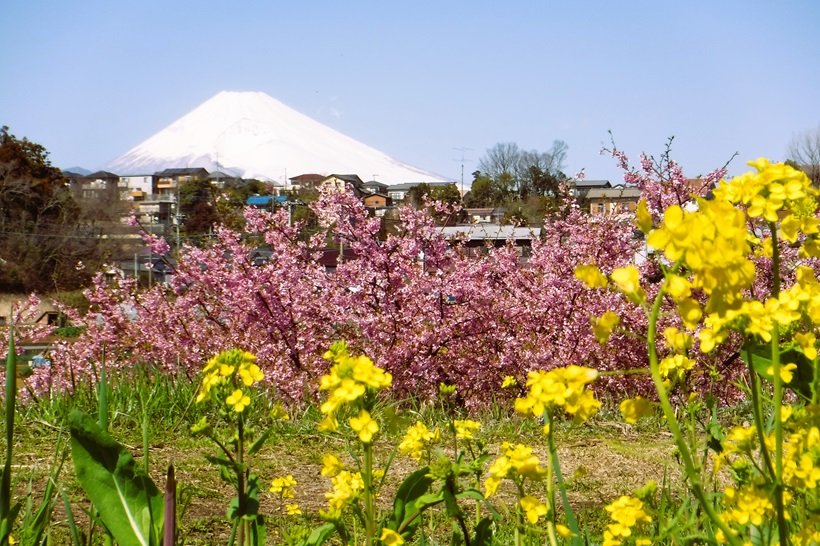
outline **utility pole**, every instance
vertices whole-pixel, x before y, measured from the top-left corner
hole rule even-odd
[[[464,147],[453,147],[453,151],[454,150],[461,152],[460,160],[461,172],[461,194],[463,199],[464,193],[464,167],[465,159],[464,152],[470,151],[474,150],[472,148]]]

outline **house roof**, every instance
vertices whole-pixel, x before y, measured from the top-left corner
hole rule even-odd
[[[575,180],[574,184],[576,188],[584,188],[588,189],[593,188],[607,188],[611,187],[611,183],[607,180],[590,180],[585,179],[581,180]]]
[[[294,177],[289,178],[289,180],[294,181],[317,181],[322,180],[326,177],[324,175],[313,173],[302,174]]]
[[[362,185],[367,188],[384,189],[388,188],[388,185],[381,182],[379,182],[375,180],[371,180],[371,181],[366,182]]]
[[[287,202],[287,196],[253,195],[255,196],[249,196],[246,200],[246,205],[253,206],[267,206],[273,203],[283,204]]]
[[[594,188],[589,190],[587,194],[587,199],[625,198],[632,198],[636,199],[640,198],[641,192],[637,187],[632,187],[618,186],[620,187],[608,188]]]
[[[325,180],[329,179],[334,178],[348,182],[349,182],[355,185],[363,185],[363,182],[358,175],[352,174],[332,174],[324,178]]]
[[[459,237],[463,236],[470,240],[528,240],[541,237],[542,228],[522,227],[518,227],[510,225],[486,224],[473,224],[471,225],[449,226],[439,228],[444,236],[447,238]]]

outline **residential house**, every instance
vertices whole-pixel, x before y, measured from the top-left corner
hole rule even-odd
[[[103,204],[108,204],[117,201],[119,197],[118,190],[119,176],[113,173],[105,171],[97,171],[97,172],[81,177],[74,179],[71,187],[75,196],[78,200]]]
[[[583,179],[581,180],[571,180],[570,185],[572,188],[574,196],[578,199],[585,199],[589,191],[593,189],[600,189],[613,187],[608,180],[591,180]]]
[[[492,247],[503,247],[509,240],[514,245],[524,262],[529,258],[532,241],[541,237],[542,228],[520,227],[510,225],[488,224],[480,224],[449,226],[438,228],[447,239],[457,242],[463,242],[465,248],[472,254],[486,253]]]
[[[402,202],[405,198],[407,193],[416,186],[422,184],[422,182],[415,182],[411,183],[407,183],[391,185],[387,187],[387,195],[395,202]],[[445,187],[451,185],[455,186],[455,183],[451,182],[425,182],[423,183],[432,188],[437,187]]]
[[[374,180],[363,183],[363,188],[365,192],[370,193],[375,193],[386,194],[388,185]]]
[[[289,178],[291,189],[298,190],[317,190],[324,179],[326,178],[324,175],[312,173],[308,173]]]
[[[370,209],[379,209],[388,207],[392,205],[392,200],[386,193],[366,193],[363,197],[364,206]]]
[[[499,224],[506,214],[506,208],[491,208],[466,208],[467,221],[472,224]]]
[[[322,179],[321,186],[325,187],[329,186],[337,189],[341,191],[347,189],[351,190],[359,198],[363,197],[366,193],[364,189],[364,184],[360,177],[354,174],[332,174]]]
[[[215,171],[209,173],[207,178],[211,184],[215,187],[220,188],[224,188],[226,184],[240,182],[241,178],[231,174],[220,171]]]
[[[143,174],[141,175],[125,175],[119,177],[118,185],[119,199],[122,201],[140,201],[151,198],[156,192],[157,177],[152,174]]]
[[[592,215],[605,215],[633,211],[635,210],[641,195],[640,191],[637,187],[619,186],[609,188],[594,188],[589,190],[585,196],[589,204],[589,213]]]
[[[170,168],[156,173],[158,194],[175,196],[182,184],[189,182],[207,180],[209,173],[205,168]]]

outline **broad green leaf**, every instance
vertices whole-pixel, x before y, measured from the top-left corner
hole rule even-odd
[[[274,428],[270,426],[260,437],[256,439],[251,446],[248,451],[248,455],[255,455],[264,445],[273,432]]]
[[[489,546],[492,544],[493,534],[493,519],[489,517],[483,517],[475,527],[475,535],[471,543],[474,546]]]
[[[128,450],[117,442],[92,419],[84,413],[75,410],[68,416],[71,436],[72,456],[78,481],[98,511],[102,521],[120,546],[154,546],[161,535],[163,513],[163,497],[151,479],[140,471]]]
[[[793,363],[797,366],[793,373],[792,381],[784,386],[807,399],[812,400],[812,385],[814,378],[815,362],[811,361],[801,352],[794,348],[789,348],[780,352],[780,360],[781,364]],[[765,380],[771,382],[771,375],[768,371],[772,365],[771,354],[771,346],[767,344],[748,344],[741,353],[743,360],[751,353],[752,366],[759,376]]]
[[[320,546],[328,539],[335,529],[335,525],[332,523],[326,523],[321,526],[314,529],[311,533],[299,546]]]
[[[430,486],[433,482],[432,478],[428,476],[429,472],[429,467],[423,467],[409,475],[400,485],[395,495],[393,517],[390,519],[395,523],[396,527],[389,527],[395,531],[402,523],[405,520],[407,504],[411,504],[428,491]]]
[[[464,490],[455,496],[459,499],[470,499],[484,504],[484,505],[490,512],[495,519],[502,519],[502,515],[486,498],[480,491],[473,489]]]

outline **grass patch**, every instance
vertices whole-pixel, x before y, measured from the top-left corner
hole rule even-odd
[[[219,478],[217,469],[205,460],[215,452],[212,443],[189,432],[190,426],[208,413],[192,402],[198,386],[186,379],[173,380],[141,369],[113,380],[109,395],[110,427],[113,436],[126,445],[141,465],[143,455],[143,418],[148,422],[150,477],[161,487],[168,464],[174,465],[179,486],[181,531],[185,545],[226,544],[230,531],[225,508],[234,491]],[[673,493],[682,491],[682,478],[674,457],[674,445],[657,418],[632,427],[615,419],[612,407],[580,427],[566,421],[556,423],[555,435],[569,498],[581,526],[593,537],[599,537],[608,519],[602,506],[645,485],[648,480],[669,484]],[[253,468],[261,479],[261,511],[268,520],[269,544],[284,544],[318,522],[318,511],[326,506],[325,493],[329,488],[329,480],[320,475],[323,453],[345,454],[349,439],[316,431],[321,415],[315,407],[308,407],[292,412],[291,420],[280,423],[269,443],[254,457]],[[61,452],[68,454],[66,416],[74,407],[95,416],[97,409],[97,391],[86,386],[72,394],[29,402],[18,409],[15,444],[14,489],[17,497],[31,494],[38,499]],[[541,423],[512,413],[508,406],[499,405],[469,417],[482,422],[480,437],[494,458],[503,442],[532,444],[543,462],[547,451]],[[446,428],[453,411],[462,419],[467,415],[438,405],[403,402],[385,402],[385,414],[392,415],[375,445],[379,461],[384,462],[408,426],[421,419],[430,427]],[[69,455],[59,477],[83,533],[87,535],[91,526],[88,514],[89,504],[78,485]],[[295,499],[305,515],[301,518],[287,517],[277,498],[266,492],[272,478],[291,473],[298,482]],[[418,466],[407,457],[395,456],[381,502],[385,508],[400,480]],[[423,527],[424,536],[448,539],[452,523],[440,512],[427,518]],[[50,531],[54,543],[70,543],[65,511],[58,499]],[[502,513],[510,514],[513,495],[502,489],[492,501]],[[500,545],[512,534],[511,528],[500,528],[496,540]],[[744,419],[741,409],[727,414],[732,422]],[[274,403],[266,401],[258,411],[266,414]],[[97,527],[92,544],[102,535]],[[271,421],[263,417],[262,426]]]

